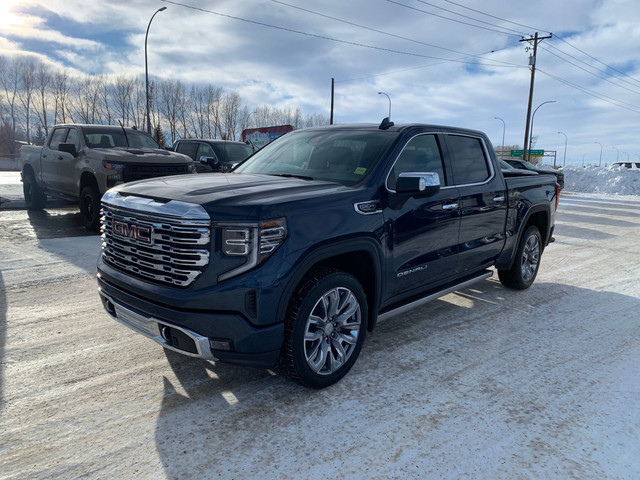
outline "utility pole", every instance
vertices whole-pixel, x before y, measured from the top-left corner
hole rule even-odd
[[[551,38],[552,35],[541,37],[538,36],[538,32],[536,32],[533,38],[521,39],[520,42],[526,41],[527,42],[533,42],[533,54],[530,58],[529,62],[531,70],[530,90],[529,93],[526,122],[525,133],[523,148],[524,150],[523,155],[523,159],[528,161],[530,157],[528,148],[529,142],[530,127],[531,111],[533,95],[535,74],[535,70],[537,51],[537,46],[540,41]]]
[[[334,86],[335,82],[333,76],[331,79],[331,97],[330,116],[330,125],[333,125],[334,104]]]

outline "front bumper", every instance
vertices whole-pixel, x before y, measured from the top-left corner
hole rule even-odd
[[[154,340],[165,348],[193,357],[257,367],[268,368],[273,366],[279,358],[284,334],[284,324],[278,323],[264,327],[253,326],[242,314],[228,311],[178,309],[167,305],[160,304],[138,296],[117,286],[98,274],[99,294],[105,310],[116,320],[143,335]],[[215,297],[212,293],[212,304],[215,304]]]

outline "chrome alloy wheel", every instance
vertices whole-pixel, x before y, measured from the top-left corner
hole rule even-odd
[[[304,341],[304,353],[308,366],[316,373],[322,375],[329,375],[337,371],[345,364],[352,354],[356,345],[362,322],[361,308],[357,299],[353,292],[347,288],[338,287],[330,290],[323,294],[313,307],[306,323]]]
[[[540,243],[537,235],[531,235],[527,240],[522,252],[521,263],[521,268],[523,280],[526,282],[530,281],[536,273],[540,256]]]

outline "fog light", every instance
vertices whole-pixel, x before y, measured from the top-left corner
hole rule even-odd
[[[231,351],[232,349],[231,345],[231,341],[222,339],[209,339],[210,346],[212,350],[216,350]]]

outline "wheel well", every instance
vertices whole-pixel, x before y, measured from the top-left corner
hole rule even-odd
[[[98,184],[96,179],[94,175],[89,172],[83,172],[80,179],[79,194],[81,193],[83,188],[87,186],[92,186],[96,188],[99,192]]]
[[[548,229],[549,223],[548,216],[547,212],[540,211],[531,215],[522,231],[524,232],[528,227],[533,225],[537,227],[540,233],[542,241],[542,250],[544,247],[548,234]]]
[[[35,178],[35,173],[32,166],[27,164],[25,165],[24,165],[22,173],[23,180],[27,175],[33,175]]]
[[[366,294],[369,313],[369,317],[368,321],[371,326],[377,293],[376,290],[376,281],[377,273],[375,269],[376,263],[369,252],[362,250],[347,253],[324,259],[314,265],[309,271],[311,271],[319,267],[327,267],[342,271],[355,277],[362,286]]]

